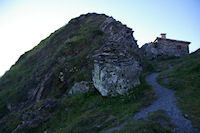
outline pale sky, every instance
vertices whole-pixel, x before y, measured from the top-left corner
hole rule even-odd
[[[190,52],[194,51],[200,47],[200,0],[0,0],[0,76],[12,66],[23,53],[37,45],[41,40],[45,39],[48,35],[64,25],[71,19],[80,15],[90,12],[103,13],[113,17],[134,30],[134,36],[137,41],[138,39],[138,45],[141,46],[145,43],[153,41],[161,33],[167,33],[167,38],[187,41],[191,41]]]

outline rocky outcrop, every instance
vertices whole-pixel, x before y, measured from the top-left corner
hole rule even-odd
[[[152,59],[165,58],[169,58],[167,57],[173,56],[173,54],[169,54],[169,52],[167,52],[171,50],[171,52],[173,52],[173,48],[172,51],[170,48],[169,50],[169,46],[161,45],[163,44],[156,43],[150,42],[152,43],[147,43],[142,46],[140,50],[140,53],[142,58],[146,58],[151,60]]]
[[[31,89],[28,93],[28,97],[29,101],[35,101],[33,100],[38,101],[42,98],[41,97],[43,92],[45,88],[46,87],[44,87],[48,80],[51,78],[52,72],[48,72],[37,86],[36,88]]]
[[[68,94],[72,95],[73,94],[84,93],[89,91],[90,89],[90,83],[89,83],[85,81],[80,81],[82,82],[75,83],[74,85],[68,93]]]
[[[159,57],[160,56],[164,55],[164,51],[163,50],[159,50],[159,49],[155,47],[157,46],[153,44],[155,43],[147,43],[143,45],[140,49],[140,53],[142,58],[153,59],[155,59]]]
[[[55,100],[51,99],[45,99],[47,100],[43,100],[40,104],[35,104],[28,109],[21,112],[22,114],[21,118],[20,118],[22,122],[11,132],[13,133],[17,133],[21,131],[26,131],[28,129],[34,128],[38,127],[38,126],[52,117],[53,113],[52,114],[53,110],[60,104]]]
[[[129,28],[119,22],[115,20],[111,17],[108,17],[102,24],[100,29],[106,33],[105,44],[103,47],[96,51],[96,53],[94,56],[94,64],[93,79],[94,85],[101,94],[103,96],[115,96],[119,94],[122,95],[127,94],[128,90],[137,85],[140,84],[139,78],[142,70],[142,68],[140,64],[138,53],[138,47],[136,41],[133,36],[133,31]]]

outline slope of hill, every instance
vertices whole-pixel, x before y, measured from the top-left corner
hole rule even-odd
[[[11,106],[10,110],[17,110],[26,106],[33,102],[42,98],[52,97],[57,98],[61,96],[66,90],[72,86],[75,81],[90,80],[92,75],[91,69],[92,65],[91,60],[91,56],[95,50],[99,48],[102,44],[103,36],[104,36],[103,32],[99,29],[99,25],[106,19],[106,15],[93,15],[89,14],[86,18],[79,17],[72,20],[66,26],[62,27],[58,30],[42,41],[41,41],[39,45],[22,55],[16,63],[10,69],[0,80],[0,116],[8,112],[7,105]],[[60,81],[59,76],[60,72],[65,73],[65,77],[63,82]],[[38,93],[40,88],[44,88],[43,92],[42,94]]]
[[[172,64],[174,68],[171,70],[166,71],[162,72],[159,78],[158,79],[161,84],[171,89],[174,89],[176,93],[175,93],[178,100],[177,102],[179,107],[183,112],[184,117],[191,120],[194,126],[200,129],[200,49],[195,52],[185,57],[178,59],[171,60],[167,61],[165,61],[166,64]],[[162,61],[162,66],[164,63],[164,61],[163,63]]]
[[[0,132],[6,133],[9,132],[43,132],[46,130],[49,132],[80,132],[99,131],[124,121],[130,117],[133,113],[138,111],[142,107],[149,104],[153,98],[154,94],[150,88],[145,82],[144,77],[140,78],[141,84],[130,90],[128,95],[122,96],[118,96],[114,98],[107,98],[103,97],[96,91],[91,83],[92,81],[93,59],[93,55],[97,54],[96,50],[101,49],[104,45],[112,47],[105,47],[107,48],[116,47],[116,49],[104,50],[100,56],[111,55],[110,58],[106,58],[108,62],[118,59],[123,63],[118,63],[118,65],[128,64],[127,58],[132,61],[139,60],[139,55],[137,55],[138,47],[132,35],[132,30],[114,19],[103,14],[89,13],[73,19],[66,25],[57,30],[48,37],[42,41],[36,47],[22,55],[19,59],[0,79]],[[71,96],[67,94],[74,84],[81,81],[86,81],[89,83],[90,91],[84,94],[74,94]],[[105,59],[105,58],[101,58],[100,62]],[[114,52],[118,53],[113,56]],[[116,46],[113,46],[113,41]]]

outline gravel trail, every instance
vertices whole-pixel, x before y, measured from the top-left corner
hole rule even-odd
[[[156,78],[158,77],[159,73],[154,73],[152,74],[147,76],[146,79],[147,83],[152,86],[152,87],[156,94],[156,100],[148,107],[144,109],[135,115],[134,118],[136,120],[142,118],[147,118],[149,112],[150,113],[159,110],[163,110],[167,113],[171,120],[171,123],[175,125],[176,125],[177,128],[175,128],[174,132],[187,133],[198,133],[198,130],[192,127],[192,125],[190,121],[183,117],[181,112],[176,105],[175,100],[176,102],[176,99],[174,95],[174,91],[164,87],[158,84]]]
[[[173,132],[178,133],[200,133],[197,129],[193,128],[193,127],[190,121],[183,117],[181,112],[176,105],[175,100],[176,102],[176,99],[174,95],[174,91],[164,87],[158,84],[156,78],[158,77],[159,73],[154,73],[147,76],[146,75],[146,80],[149,85],[151,85],[156,94],[156,100],[148,107],[141,110],[140,112],[133,116],[133,119],[137,120],[141,118],[147,119],[149,113],[159,110],[165,110],[171,120],[171,123],[175,125],[176,127],[173,131]],[[115,130],[120,130],[123,126],[127,124],[129,122],[125,122],[120,125],[107,130],[105,133],[110,133]]]

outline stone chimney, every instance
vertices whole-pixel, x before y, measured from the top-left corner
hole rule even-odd
[[[166,33],[161,33],[160,35],[162,36],[160,37],[166,39]]]

